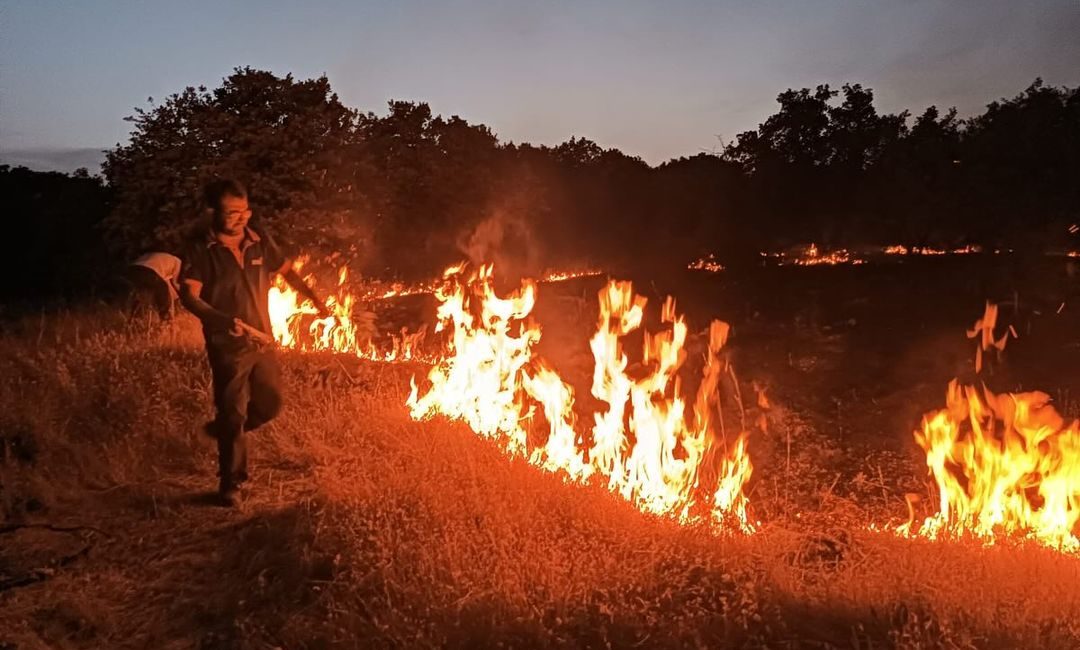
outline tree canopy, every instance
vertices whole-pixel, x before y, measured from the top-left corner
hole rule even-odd
[[[214,176],[233,176],[248,184],[257,221],[292,248],[366,274],[426,279],[459,258],[495,259],[521,273],[536,273],[546,267],[591,264],[615,270],[669,268],[710,252],[733,264],[755,261],[758,251],[793,243],[1039,246],[1055,245],[1080,211],[1080,90],[1047,86],[1039,79],[1017,96],[992,102],[983,113],[966,119],[932,106],[917,112],[882,113],[871,89],[855,84],[784,90],[777,96],[778,110],[717,153],[701,153],[652,167],[636,157],[577,136],[553,147],[503,141],[487,126],[437,114],[424,102],[390,101],[382,114],[345,107],[325,77],[305,80],[239,67],[216,88],[188,88],[134,111],[131,139],[108,152],[102,179],[42,175],[4,168],[1,175],[34,225],[26,239],[47,255],[72,243],[50,234],[71,227],[89,242],[87,252],[107,244],[117,260],[151,249],[174,250],[203,219],[199,188]]]

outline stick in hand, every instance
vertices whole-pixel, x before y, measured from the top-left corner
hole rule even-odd
[[[234,327],[231,333],[236,336],[240,336],[245,335],[260,344],[267,345],[274,343],[274,338],[261,330],[250,325],[238,317],[233,320]]]

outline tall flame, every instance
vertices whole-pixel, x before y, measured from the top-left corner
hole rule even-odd
[[[577,428],[573,388],[532,352],[541,335],[540,327],[527,319],[536,301],[536,284],[528,280],[507,298],[499,298],[492,287],[492,266],[484,266],[469,275],[461,266],[447,270],[444,286],[437,291],[439,330],[449,328],[452,334],[446,356],[429,371],[427,391],[422,394],[414,378],[407,404],[415,420],[441,415],[466,422],[477,434],[500,441],[509,453],[523,456],[536,465],[577,482],[600,476],[611,489],[647,512],[672,515],[684,522],[701,520],[703,509],[715,523],[751,532],[744,486],[752,471],[743,434],[729,450],[713,428],[720,419],[717,391],[724,364],[718,354],[729,332],[726,323],[713,322],[705,374],[690,415],[677,373],[684,360],[687,326],[671,298],[663,305],[661,332],[645,334],[641,368],[631,376],[621,340],[641,326],[647,300],[634,294],[630,282],[609,282],[600,293],[600,316],[596,333],[589,342],[595,362],[591,393],[607,406],[594,416],[589,436]],[[547,431],[537,432],[529,425],[539,406],[547,422]]]
[[[984,387],[981,391],[953,380],[948,386],[946,408],[924,415],[921,429],[915,432],[915,441],[926,453],[926,463],[939,491],[939,510],[916,529],[914,518],[899,528],[899,533],[930,538],[972,536],[990,545],[1003,536],[1025,538],[1069,552],[1080,552],[1076,529],[1080,511],[1080,422],[1066,423],[1053,407],[1047,394],[1040,392],[994,394]],[[983,350],[1003,349],[1009,332],[997,339],[993,333],[997,315],[996,305],[988,304],[984,315],[968,333],[969,338],[981,338],[976,362],[981,371]]]

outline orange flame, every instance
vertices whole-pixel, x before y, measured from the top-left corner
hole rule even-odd
[[[948,388],[947,408],[925,415],[921,430],[915,433],[916,442],[927,452],[927,464],[940,492],[939,512],[925,520],[917,532],[912,530],[913,521],[899,528],[902,534],[914,534],[933,539],[944,535],[957,536],[968,534],[992,544],[1000,534],[1032,538],[1043,544],[1072,552],[1080,551],[1080,542],[1074,532],[1080,512],[1080,422],[1065,423],[1045,393],[1037,392],[995,395],[984,388],[982,395],[972,387],[960,388],[955,379]]]
[[[686,325],[671,298],[663,305],[661,332],[644,335],[643,370],[631,377],[621,339],[641,326],[646,300],[633,294],[631,283],[609,282],[600,293],[600,325],[589,343],[595,360],[591,393],[608,406],[595,416],[589,440],[576,428],[573,389],[532,352],[542,333],[538,325],[526,321],[536,301],[536,283],[529,281],[505,299],[496,296],[491,284],[492,266],[484,266],[468,276],[460,265],[447,271],[445,285],[435,293],[439,301],[437,330],[448,329],[452,332],[446,355],[428,374],[428,388],[422,395],[414,377],[407,404],[414,419],[426,419],[438,414],[466,422],[477,434],[499,441],[509,453],[526,457],[531,463],[579,482],[600,476],[610,489],[649,513],[672,515],[684,522],[699,521],[704,507],[714,523],[750,532],[744,486],[752,471],[743,434],[729,450],[723,447],[713,429],[719,415],[718,385],[724,365],[718,354],[729,332],[726,323],[713,322],[705,373],[691,416],[686,414],[686,403],[676,373],[685,358]],[[542,436],[526,429],[539,404],[549,426]]]
[[[724,270],[725,268],[716,258],[714,254],[710,254],[701,258],[700,258],[689,264],[687,268],[691,270],[699,270],[714,273],[718,273]]]
[[[425,333],[423,329],[411,333],[403,328],[399,335],[392,336],[389,349],[379,350],[374,342],[376,332],[372,313],[365,311],[356,313],[359,302],[356,295],[348,290],[348,270],[343,266],[339,271],[337,290],[327,298],[327,306],[331,314],[327,317],[319,319],[317,307],[309,300],[301,297],[295,289],[287,284],[281,276],[276,276],[268,294],[268,305],[273,337],[281,347],[301,350],[330,351],[352,354],[362,358],[384,361],[403,361],[417,359]],[[307,258],[300,258],[294,265],[298,271],[305,265]],[[315,279],[309,274],[304,280],[314,286]],[[304,330],[304,321],[309,321]]]
[[[1075,420],[1067,425],[1043,392],[994,394],[986,388],[962,387],[954,379],[948,387],[946,408],[926,414],[914,439],[926,453],[926,463],[939,491],[939,512],[927,518],[916,531],[914,518],[897,529],[900,534],[930,538],[972,536],[990,545],[1002,536],[1032,539],[1045,545],[1073,553],[1080,551],[1080,542],[1075,535],[1077,520],[1080,516],[1080,424]],[[1009,333],[996,340],[993,334],[997,316],[996,305],[988,303],[984,315],[967,334],[969,338],[981,338],[977,353],[977,370],[981,370],[982,351],[1004,349]]]
[[[838,249],[827,252],[822,252],[815,243],[810,243],[801,254],[789,255],[783,252],[775,253],[761,253],[763,257],[775,259],[779,265],[815,266],[820,265],[860,265],[866,263],[866,259],[857,256],[845,249]]]
[[[924,247],[914,246],[910,248],[902,245],[892,245],[884,247],[883,252],[887,255],[915,255],[930,256],[953,255],[961,255],[978,253],[982,253],[982,247],[975,245],[968,245],[950,250],[930,247]],[[1001,252],[999,250],[995,250],[996,254]]]

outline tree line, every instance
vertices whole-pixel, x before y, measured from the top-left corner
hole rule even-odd
[[[199,187],[212,177],[235,176],[248,184],[258,222],[295,250],[364,275],[410,279],[429,278],[460,258],[497,259],[524,273],[565,266],[602,266],[609,269],[668,270],[710,252],[732,267],[758,262],[758,251],[803,242],[842,246],[881,244],[1039,248],[1068,246],[1069,226],[1080,219],[1080,88],[1054,87],[1037,80],[1017,96],[992,102],[982,114],[962,120],[954,109],[927,108],[919,113],[881,113],[870,89],[857,84],[786,90],[778,95],[778,111],[716,152],[674,159],[654,167],[636,157],[579,137],[553,147],[501,141],[488,126],[434,114],[426,103],[391,101],[385,113],[361,112],[342,103],[325,77],[305,80],[239,67],[216,88],[191,87],[134,111],[130,141],[108,150],[102,177],[43,173],[0,166],[0,183],[15,204],[16,237],[9,238],[4,261],[13,269],[46,268],[21,287],[6,287],[9,294],[33,297],[85,293],[124,261],[150,249],[177,250],[200,222]]]

